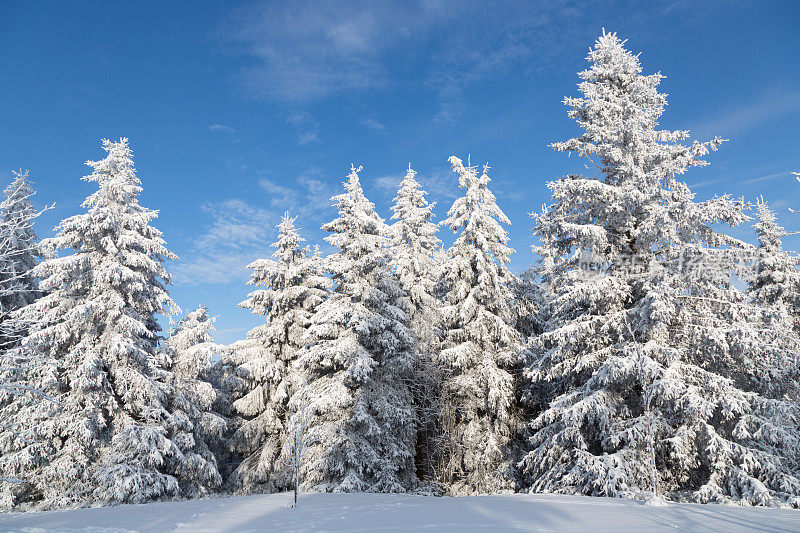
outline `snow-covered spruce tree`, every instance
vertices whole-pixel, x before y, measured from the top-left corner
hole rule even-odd
[[[478,177],[476,166],[464,166],[459,158],[452,156],[449,160],[465,193],[455,201],[443,222],[458,236],[447,253],[442,280],[447,289],[443,317],[443,337],[437,362],[445,371],[443,387],[443,427],[450,443],[448,457],[444,457],[445,477],[454,494],[494,493],[514,489],[514,441],[522,424],[515,396],[518,353],[520,349],[519,334],[513,326],[511,285],[513,276],[506,267],[512,250],[508,245],[509,236],[501,224],[511,223],[497,204],[489,188],[488,165]]]
[[[188,497],[203,495],[207,489],[219,486],[222,482],[214,452],[222,448],[228,420],[215,410],[218,399],[218,392],[209,380],[214,354],[220,352],[222,347],[213,342],[213,334],[215,317],[210,317],[206,306],[201,306],[182,317],[161,347],[160,362],[154,373],[169,387],[168,409],[174,420],[174,431],[171,438],[185,454],[189,450],[214,467],[208,471],[209,477],[204,485],[188,487],[196,492],[183,492]]]
[[[10,318],[13,313],[31,303],[39,297],[38,282],[31,272],[42,258],[38,245],[38,238],[33,228],[33,224],[40,213],[33,206],[31,198],[34,194],[27,172],[14,172],[14,181],[4,190],[5,198],[0,204],[0,350],[8,350],[17,344],[24,332],[24,326],[17,321]]]
[[[396,221],[391,227],[392,266],[398,277],[401,287],[412,305],[410,312],[414,322],[430,318],[430,312],[435,310],[437,303],[433,295],[439,276],[442,261],[441,252],[441,241],[437,236],[438,226],[432,221],[434,217],[433,208],[435,204],[429,204],[426,198],[427,193],[423,191],[415,177],[417,173],[410,166],[394,199],[392,220]]]
[[[795,333],[800,333],[800,269],[800,258],[795,254],[783,249],[783,238],[791,234],[778,224],[774,213],[769,208],[766,202],[760,201],[757,207],[756,222],[753,226],[756,231],[758,240],[756,272],[754,278],[750,284],[750,292],[755,302],[771,309],[775,314],[775,319],[779,321],[788,321]]]
[[[716,223],[735,225],[746,222],[742,203],[723,196],[700,203],[678,177],[689,168],[708,164],[701,158],[723,141],[683,144],[689,132],[656,129],[667,99],[657,91],[662,75],[642,75],[638,56],[631,54],[614,34],[603,34],[589,54],[590,69],[580,73],[582,97],[564,99],[570,114],[585,131],[579,137],[552,145],[557,151],[575,152],[597,164],[597,177],[568,176],[548,184],[553,202],[535,217],[541,260],[538,266],[548,304],[546,330],[529,344],[526,401],[539,413],[530,424],[530,451],[521,463],[531,491],[613,496],[645,496],[658,486],[673,498],[689,498],[702,502],[735,500],[762,505],[793,500],[800,492],[797,476],[798,432],[789,421],[797,416],[797,405],[757,393],[760,384],[752,378],[785,349],[772,350],[780,333],[770,328],[759,308],[731,284],[731,273],[740,268],[752,248],[711,228]]]
[[[413,400],[408,381],[413,371],[413,337],[407,327],[408,317],[402,292],[388,269],[388,228],[364,195],[359,179],[360,168],[352,168],[343,194],[333,197],[339,216],[322,228],[331,233],[324,239],[339,250],[327,258],[327,269],[333,280],[333,293],[316,311],[309,329],[308,346],[301,352],[300,361],[308,376],[308,385],[303,394],[292,399],[292,411],[299,412],[298,403],[306,397],[309,421],[308,433],[314,437],[314,442],[306,452],[302,468],[305,487],[312,490],[343,492],[369,491],[380,492],[401,492],[410,488],[416,481],[414,462],[416,424]]]
[[[306,379],[295,363],[314,312],[327,295],[329,282],[321,273],[319,258],[302,245],[303,240],[287,212],[278,225],[278,240],[272,244],[274,260],[260,258],[247,266],[252,270],[249,284],[257,287],[240,306],[266,317],[266,322],[249,331],[246,338],[229,346],[227,359],[234,367],[235,389],[233,407],[243,420],[230,441],[233,451],[244,458],[228,480],[231,490],[247,492],[286,490],[291,488],[292,477],[287,464],[286,435],[290,399]]]
[[[106,158],[88,164],[94,172],[82,179],[97,184],[99,189],[82,203],[88,212],[65,219],[56,227],[57,236],[42,242],[45,250],[69,250],[71,255],[47,258],[33,269],[44,295],[18,313],[30,326],[22,348],[53,359],[56,364],[38,366],[27,374],[29,386],[47,391],[56,402],[22,403],[13,417],[21,431],[21,436],[4,432],[0,437],[3,476],[24,480],[4,487],[6,504],[39,504],[40,508],[99,503],[135,502],[194,493],[215,475],[214,465],[194,452],[183,450],[171,437],[177,423],[168,411],[168,390],[151,376],[152,362],[156,355],[159,328],[155,316],[174,306],[165,287],[170,278],[162,262],[175,256],[166,248],[160,232],[149,224],[158,214],[141,206],[138,199],[141,189],[127,139],[117,142],[103,141]]]
[[[426,195],[415,177],[417,173],[410,165],[394,200],[391,233],[391,266],[409,303],[410,327],[416,341],[415,371],[412,386],[419,424],[417,439],[417,474],[422,479],[434,479],[437,453],[442,437],[438,426],[441,395],[440,386],[441,378],[432,357],[437,339],[438,311],[440,304],[434,295],[440,276],[442,262],[441,241],[437,236],[438,226],[432,221],[434,204],[427,202]]]
[[[800,401],[800,358],[795,354],[800,344],[800,258],[794,253],[783,249],[783,238],[792,234],[778,224],[775,215],[763,200],[758,200],[756,222],[753,226],[757,233],[758,245],[754,253],[753,270],[750,277],[748,294],[754,306],[758,306],[766,323],[765,327],[782,333],[772,340],[772,361],[753,372],[752,379],[758,390],[769,396],[778,397],[785,395]]]

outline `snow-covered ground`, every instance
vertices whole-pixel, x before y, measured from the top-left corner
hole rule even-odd
[[[498,533],[506,531],[624,532],[645,531],[796,532],[800,531],[800,511],[719,505],[671,504],[666,507],[645,507],[642,502],[629,500],[548,495],[516,495],[452,498],[448,497],[436,498],[406,495],[372,494],[313,494],[303,497],[299,508],[287,508],[288,497],[284,494],[273,494],[124,506],[35,513],[13,513],[0,515],[0,530],[25,532],[56,531],[116,532],[121,531],[244,532],[274,532],[315,531],[340,532],[396,531],[449,531],[461,533],[487,531]]]

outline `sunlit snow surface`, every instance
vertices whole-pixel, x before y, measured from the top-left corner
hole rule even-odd
[[[454,498],[383,494],[311,494],[303,497],[298,508],[287,508],[287,494],[273,494],[124,506],[35,513],[0,514],[0,530],[25,532],[54,531],[116,532],[127,531],[235,532],[262,531],[288,532],[311,531],[344,532],[391,531],[467,532],[544,531],[586,532],[675,531],[719,531],[729,533],[740,531],[800,532],[800,511],[719,505],[673,504],[663,508],[647,507],[641,501],[550,495],[516,495]]]

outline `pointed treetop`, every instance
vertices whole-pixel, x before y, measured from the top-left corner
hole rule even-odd
[[[411,216],[419,215],[419,213],[411,213],[410,210],[423,210],[426,214],[422,217],[426,219],[433,218],[432,208],[435,206],[435,202],[428,202],[425,197],[427,193],[423,191],[420,184],[416,179],[417,172],[413,169],[409,162],[409,166],[396,195],[393,199],[394,203],[390,208],[394,213],[391,219],[400,221]]]
[[[17,171],[12,171],[14,178],[10,184],[3,190],[7,198],[13,198],[28,197],[36,193],[32,190],[31,181],[29,178],[29,170],[23,170],[21,169]]]
[[[586,59],[595,64],[589,71],[585,71],[580,75],[585,79],[589,79],[590,74],[597,71],[599,65],[612,63],[614,66],[614,70],[629,74],[639,74],[642,70],[639,58],[639,54],[634,54],[625,48],[626,40],[619,39],[616,32],[612,33],[607,33],[603,30],[603,34],[596,40],[594,47],[590,49],[589,54]]]
[[[347,186],[348,184],[351,186],[356,185],[360,186],[359,174],[363,169],[363,165],[360,165],[356,168],[352,162],[350,172],[347,176],[348,180],[345,185]]]
[[[757,210],[756,217],[757,221],[753,226],[756,231],[760,247],[771,252],[780,252],[782,249],[782,238],[793,234],[778,224],[775,214],[768,206],[767,202],[761,196],[757,202]]]
[[[306,240],[299,234],[298,228],[294,224],[296,217],[290,217],[288,210],[282,217],[280,223],[276,225],[278,232],[278,240],[269,245],[277,250],[271,255],[281,262],[287,264],[291,263],[297,258],[298,254],[305,253],[300,250],[300,244]]]

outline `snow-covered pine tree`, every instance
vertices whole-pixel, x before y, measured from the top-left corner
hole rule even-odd
[[[651,492],[654,479],[671,498],[690,498],[701,502],[734,500],[764,504],[791,501],[800,493],[795,467],[800,447],[797,430],[789,421],[797,416],[797,404],[757,393],[754,375],[787,354],[783,348],[773,349],[779,336],[731,282],[731,273],[740,269],[753,248],[712,229],[714,223],[737,225],[747,221],[742,203],[723,195],[701,203],[678,177],[691,167],[707,165],[701,158],[723,141],[683,144],[689,132],[656,129],[667,99],[658,90],[661,74],[642,75],[640,62],[614,34],[603,34],[588,54],[589,69],[580,73],[582,97],[564,99],[570,114],[584,130],[580,137],[552,145],[556,150],[579,153],[599,169],[596,177],[571,175],[548,184],[553,201],[535,216],[541,261],[539,265],[548,304],[546,330],[529,344],[527,401],[539,413],[531,423],[530,451],[520,464],[528,475],[529,490],[611,496],[644,496]]]
[[[437,362],[445,371],[443,387],[443,427],[450,442],[449,453],[444,462],[452,492],[459,494],[494,493],[514,489],[514,440],[522,426],[515,395],[515,375],[518,370],[519,335],[513,326],[511,284],[514,278],[506,266],[513,250],[508,246],[508,234],[501,224],[511,224],[496,202],[489,188],[488,164],[479,177],[475,166],[465,165],[453,155],[448,160],[459,177],[459,184],[466,192],[453,203],[444,222],[458,237],[448,250],[442,279],[447,290],[443,316],[443,338]]]
[[[37,401],[41,391],[30,390],[24,378],[30,365],[42,363],[42,359],[36,355],[18,350],[19,342],[26,332],[25,324],[13,315],[20,309],[33,302],[40,296],[37,279],[31,274],[31,270],[42,259],[33,225],[40,214],[32,205],[31,197],[35,194],[28,178],[28,172],[15,172],[13,181],[4,191],[5,197],[0,204],[0,406],[5,406],[17,395],[35,396],[30,401]],[[1,414],[0,428],[14,429],[8,425],[7,418]]]
[[[785,356],[784,351],[794,352],[800,344],[800,269],[800,258],[795,253],[784,250],[782,241],[786,236],[793,235],[778,224],[775,214],[761,198],[757,205],[756,222],[753,226],[757,233],[758,245],[755,251],[754,271],[749,282],[749,295],[753,304],[763,310],[763,318],[767,323],[767,327],[784,333],[772,342],[776,351],[773,364],[763,367],[753,376],[756,381],[761,383],[765,393],[777,397],[787,394],[796,400],[800,400],[800,358],[793,356]]]
[[[436,451],[441,443],[441,432],[438,426],[441,395],[440,386],[441,380],[432,356],[437,339],[438,311],[440,304],[434,295],[440,277],[442,261],[441,241],[436,235],[439,227],[432,221],[434,204],[427,201],[426,195],[416,178],[416,173],[410,164],[392,205],[394,223],[391,227],[391,266],[409,303],[410,322],[409,326],[415,337],[417,354],[412,385],[419,424],[417,439],[417,473],[421,479],[432,479],[436,477],[435,471]]]
[[[34,194],[27,172],[14,172],[14,181],[4,190],[5,198],[0,204],[0,350],[7,350],[16,345],[25,331],[24,326],[11,318],[12,313],[31,303],[39,297],[38,282],[31,272],[42,258],[38,245],[38,238],[33,228],[34,222],[40,213],[34,208],[31,199]]]
[[[750,284],[750,292],[756,303],[769,307],[776,313],[776,320],[787,320],[796,333],[800,333],[800,269],[800,258],[795,254],[783,249],[783,239],[792,234],[778,224],[774,213],[762,199],[757,206],[756,222],[753,226],[756,231],[758,241],[756,270],[754,278]]]
[[[276,248],[272,259],[259,259],[248,265],[252,272],[248,284],[258,287],[239,306],[266,317],[266,322],[248,331],[246,338],[229,346],[227,360],[234,368],[235,389],[233,407],[244,420],[231,439],[233,451],[244,458],[227,482],[234,491],[254,492],[290,489],[293,480],[287,464],[286,435],[290,399],[306,379],[295,363],[314,312],[327,295],[329,282],[322,274],[318,256],[312,255],[294,224],[295,220],[286,213],[278,225],[278,240],[270,246]]]
[[[32,269],[45,295],[19,311],[19,317],[29,323],[29,330],[22,342],[23,349],[54,359],[55,365],[39,365],[27,374],[29,386],[47,391],[57,402],[23,403],[13,416],[22,434],[0,434],[3,476],[24,480],[4,487],[6,504],[39,504],[40,508],[97,503],[134,502],[198,492],[192,488],[213,477],[214,465],[170,439],[175,422],[167,409],[168,392],[150,373],[158,341],[157,315],[174,306],[165,286],[171,279],[162,262],[175,257],[164,245],[161,232],[149,224],[158,214],[138,204],[141,185],[136,174],[127,138],[117,142],[103,141],[106,158],[88,164],[94,171],[83,179],[99,186],[83,203],[88,212],[65,219],[56,227],[57,236],[42,242],[44,250],[67,250],[74,253],[61,257],[51,256]]]
[[[193,497],[203,495],[210,489],[218,487],[222,482],[214,452],[222,448],[228,421],[215,410],[219,395],[209,380],[214,355],[223,349],[213,341],[213,334],[215,317],[210,317],[206,306],[200,306],[191,312],[184,315],[161,347],[160,363],[154,372],[168,387],[169,393],[168,409],[173,418],[174,433],[170,437],[184,453],[190,451],[215,467],[208,470],[209,476],[203,484],[188,487],[192,492],[184,491],[184,496]]]
[[[324,239],[339,250],[327,258],[327,270],[332,275],[333,294],[317,308],[309,330],[308,345],[300,355],[300,362],[309,376],[302,398],[298,395],[292,399],[292,409],[297,413],[301,399],[306,397],[309,420],[308,432],[316,439],[306,453],[303,465],[304,486],[312,490],[346,492],[366,491],[385,492],[402,492],[415,484],[414,459],[416,423],[412,396],[408,383],[413,367],[413,336],[407,328],[408,317],[402,292],[390,274],[388,267],[387,227],[364,195],[359,179],[360,168],[351,168],[343,194],[333,197],[339,216],[322,228],[331,233]]]
[[[425,192],[415,177],[417,173],[410,165],[395,198],[391,209],[394,213],[391,218],[396,221],[392,226],[392,266],[404,291],[413,307],[410,311],[413,319],[428,321],[430,314],[438,305],[433,295],[439,276],[442,260],[441,241],[436,235],[439,227],[432,221],[434,204],[427,201]]]

